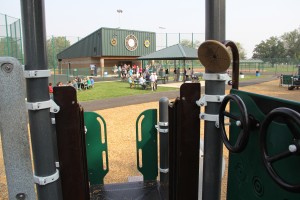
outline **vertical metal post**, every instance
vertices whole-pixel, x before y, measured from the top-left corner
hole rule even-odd
[[[179,32],[179,44],[181,41],[181,34]]]
[[[193,49],[194,47],[194,37],[193,36],[194,36],[192,32],[192,47]]]
[[[21,0],[22,21],[24,38],[25,66],[25,70],[47,70],[46,38],[44,4],[44,0]],[[55,174],[56,172],[54,149],[56,148],[53,141],[52,134],[50,108],[38,110],[28,110],[29,117],[31,138],[33,159],[34,164],[35,176],[42,177],[47,177]],[[48,84],[48,77],[41,77],[37,78],[26,78],[27,96],[27,102],[40,102],[49,101]],[[49,184],[43,185],[36,184],[36,188],[38,199],[46,200],[61,199],[61,195],[59,192],[59,181],[55,181]]]
[[[16,42],[15,46],[16,50],[15,48],[16,55],[15,56],[14,54],[15,58],[19,59],[18,53],[18,49],[17,34],[17,22],[18,21],[14,22],[14,26],[15,28],[14,32],[15,38],[15,42]]]
[[[9,41],[8,28],[7,19],[7,15],[5,15],[5,19],[6,31],[6,36],[7,50],[7,56],[10,56],[10,48]]]
[[[215,122],[205,121],[204,148],[204,161],[203,184],[203,191],[202,200],[219,200],[221,192],[221,179],[223,148],[222,150],[223,144],[220,135],[220,130],[215,126]],[[212,40],[225,41],[225,0],[206,0],[205,9],[206,9],[205,36],[205,40]],[[208,95],[225,95],[225,85],[223,81],[206,81],[205,86],[205,93]],[[218,114],[220,105],[220,103],[208,102],[205,109],[205,113],[210,114]],[[205,73],[213,73],[206,68]]]
[[[166,32],[166,49],[168,46],[168,34]]]
[[[169,131],[165,132],[159,132],[160,148],[160,183],[162,187],[163,191],[163,194],[166,199],[168,199],[168,190],[167,190],[169,183]],[[159,100],[159,125],[160,129],[167,129],[167,131],[169,126],[168,111],[169,99],[165,97],[164,97]]]
[[[56,66],[57,64],[55,56],[56,54],[54,40],[54,36],[52,36],[51,45],[52,43],[52,50],[53,62],[54,76],[54,83],[56,83],[56,73],[55,75],[56,71]]]
[[[22,41],[23,43],[22,39],[21,26],[21,20],[20,19],[18,20],[19,24],[20,32],[19,31],[20,35],[20,46],[21,50],[20,48],[21,52],[21,54],[22,58],[21,56],[22,62],[20,63],[24,64],[24,57],[23,48]]]

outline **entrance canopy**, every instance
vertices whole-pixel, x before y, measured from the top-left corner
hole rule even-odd
[[[171,46],[157,51],[144,56],[139,57],[136,59],[141,60],[198,60],[197,49],[189,47],[183,46],[181,44],[178,44]]]

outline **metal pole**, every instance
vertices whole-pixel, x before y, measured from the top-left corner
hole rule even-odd
[[[164,197],[168,198],[168,190],[167,190],[169,183],[169,150],[168,152],[169,146],[169,131],[168,131],[164,133],[160,132],[159,134],[160,144],[160,183],[163,189],[164,193]],[[169,125],[168,124],[169,121],[168,116],[168,109],[169,99],[165,97],[164,97],[159,100],[159,127],[162,129],[168,129]]]
[[[219,129],[215,127],[215,122],[205,121],[204,148],[204,161],[203,184],[203,190],[202,200],[219,200],[221,192],[221,180],[222,168],[223,144],[220,136],[221,134]],[[205,39],[208,40],[212,40],[225,41],[225,0],[206,0],[206,6]],[[208,95],[225,95],[225,85],[223,81],[206,81],[205,86],[205,93]],[[220,103],[208,102],[205,109],[205,113],[210,114],[218,114],[220,105]],[[206,68],[205,73],[213,73]]]
[[[5,19],[6,29],[6,36],[7,50],[7,56],[11,56],[10,53],[10,51],[9,38],[8,31],[7,16],[8,15],[5,15]]]
[[[22,21],[24,38],[25,66],[25,70],[31,71],[34,70],[47,70],[46,37],[45,25],[44,0],[21,0]],[[29,117],[30,129],[35,176],[40,177],[47,177],[56,174],[55,157],[54,153],[56,148],[54,145],[52,134],[50,108],[35,110],[28,110]],[[39,77],[35,78],[26,78],[27,96],[27,102],[44,102],[49,101],[48,84],[48,77]],[[36,188],[38,199],[46,200],[61,199],[62,195],[58,192],[60,186],[58,181],[53,182],[45,185],[36,184]]]
[[[168,46],[168,34],[166,32],[166,49]]]
[[[22,34],[20,30],[20,43],[21,53],[21,57],[22,61],[21,64],[24,64],[24,57],[23,48],[22,41],[23,43],[22,38]],[[19,18],[18,23],[19,21],[19,27],[21,31],[21,21]]]
[[[56,73],[55,75],[56,71],[56,65],[57,65],[55,56],[56,54],[56,50],[54,42],[54,36],[52,36],[52,42],[51,40],[52,46],[52,52],[53,62],[54,76],[54,81],[52,82],[56,83]]]

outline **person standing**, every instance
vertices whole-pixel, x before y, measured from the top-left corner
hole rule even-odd
[[[90,64],[90,72],[92,77],[94,74],[95,69],[95,65],[94,64]]]
[[[165,78],[168,83],[168,81],[169,71],[167,67],[165,70]]]
[[[136,66],[136,78],[139,78],[139,74],[140,76],[139,71],[139,66]]]
[[[175,66],[174,69],[174,81],[177,81],[177,71]]]
[[[155,89],[155,80],[156,82],[154,73],[151,73],[151,76],[149,77],[151,85],[151,90],[154,91]]]
[[[51,81],[48,86],[48,87],[50,98],[51,100],[53,97],[53,87]]]

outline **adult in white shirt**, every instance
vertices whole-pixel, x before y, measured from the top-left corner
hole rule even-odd
[[[155,84],[157,79],[154,74],[155,73],[151,73],[151,76],[149,77],[151,85],[152,92],[154,89],[155,91]]]

